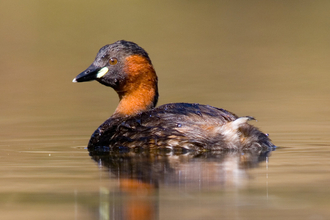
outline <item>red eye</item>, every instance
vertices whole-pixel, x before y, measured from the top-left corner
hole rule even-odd
[[[113,65],[117,64],[117,59],[115,58],[110,58],[109,62],[112,66]]]

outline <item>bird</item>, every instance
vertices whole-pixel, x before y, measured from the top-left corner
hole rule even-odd
[[[119,97],[119,103],[113,114],[95,130],[88,143],[88,150],[93,151],[107,152],[111,150],[152,149],[161,149],[179,151],[204,151],[227,150],[258,149],[269,149],[274,147],[269,137],[254,126],[248,123],[254,117],[248,116],[240,117],[224,109],[196,103],[170,103],[156,107],[159,95],[158,90],[158,79],[155,70],[147,52],[134,42],[123,40],[118,41],[104,46],[98,52],[94,61],[89,67],[74,78],[72,82],[85,82],[95,80],[104,85],[110,87],[116,91]]]

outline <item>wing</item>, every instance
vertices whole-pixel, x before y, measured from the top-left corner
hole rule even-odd
[[[137,147],[166,148],[179,149],[183,148],[188,149],[200,150],[209,146],[219,147],[225,144],[217,129],[229,122],[236,120],[237,116],[225,110],[205,105],[182,103],[173,103],[169,104],[166,104],[152,110],[144,112],[120,123],[110,141],[110,145],[115,147],[126,146],[132,148]]]

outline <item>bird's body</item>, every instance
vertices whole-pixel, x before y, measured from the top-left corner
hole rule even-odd
[[[113,44],[107,45],[100,49],[93,64],[72,81],[77,82],[96,80],[105,85],[111,87],[118,93],[120,101],[118,106],[113,115],[100,126],[91,137],[89,144],[89,149],[99,149],[105,147],[112,149],[123,148],[154,148],[200,150],[248,149],[253,148],[269,148],[273,146],[268,136],[246,122],[254,118],[251,117],[238,117],[234,114],[225,110],[206,105],[183,103],[172,103],[156,107],[158,96],[157,76],[147,53],[135,43],[126,41],[118,41]]]

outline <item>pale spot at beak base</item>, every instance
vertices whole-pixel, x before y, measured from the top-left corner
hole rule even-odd
[[[107,73],[109,69],[107,67],[103,67],[103,68],[99,70],[96,76],[97,78],[101,78],[102,77]]]

